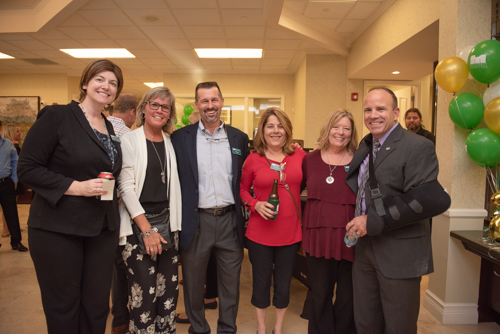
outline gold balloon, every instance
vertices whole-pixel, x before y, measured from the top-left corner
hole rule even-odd
[[[489,102],[486,107],[484,111],[484,120],[487,126],[493,131],[498,134],[500,134],[500,97],[497,97]]]
[[[460,90],[467,83],[468,77],[469,72],[467,63],[462,59],[458,57],[449,57],[444,59],[436,66],[435,73],[435,77],[436,81],[441,88],[448,92],[454,93]]]
[[[490,222],[489,229],[490,235],[493,241],[497,241],[500,242],[500,215],[497,215],[493,217]]]
[[[496,193],[491,196],[491,201],[494,205],[499,206],[500,206],[500,191],[497,191]]]

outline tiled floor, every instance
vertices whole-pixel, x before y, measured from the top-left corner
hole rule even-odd
[[[0,248],[0,334],[43,334],[47,333],[39,290],[32,262],[29,254],[10,250],[9,239],[2,238],[1,242],[4,246]],[[418,328],[418,334],[487,334],[500,333],[500,326],[494,323],[482,323],[478,325],[442,325],[425,309],[421,306]],[[256,332],[254,308],[250,305],[251,289],[251,274],[250,263],[245,255],[241,278],[241,290],[240,305],[237,322],[239,333],[252,334]],[[291,290],[291,299],[284,325],[284,333],[291,334],[300,334],[307,333],[307,321],[299,317],[301,312],[307,289],[297,280],[293,278]],[[19,210],[22,228],[24,228],[23,237],[23,242],[27,247],[27,230],[26,223],[29,205],[19,205]],[[207,310],[206,315],[213,332],[216,333],[218,310]],[[274,313],[270,309],[267,321],[268,332],[270,333],[274,323]],[[177,332],[181,334],[188,333],[188,324],[177,324]],[[184,311],[181,287],[178,310],[179,312]],[[427,279],[425,276],[422,283],[422,301],[427,285]],[[109,320],[106,333],[111,333]]]

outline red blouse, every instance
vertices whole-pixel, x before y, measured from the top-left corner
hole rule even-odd
[[[354,216],[356,197],[354,193],[345,182],[348,166],[338,165],[332,173],[334,181],[331,185],[325,182],[330,173],[329,165],[322,160],[320,150],[316,150],[306,155],[303,164],[303,172],[307,190],[307,200],[303,215],[304,233],[302,246],[304,251],[315,257],[334,258],[339,261],[343,259],[353,262],[353,247],[349,248],[344,244],[344,238],[346,231],[345,226]]]
[[[280,200],[278,216],[275,220],[266,220],[261,217],[259,213],[255,212],[255,206],[258,201],[267,201],[272,189],[273,181],[279,178],[276,172],[270,168],[270,165],[266,158],[257,153],[253,153],[248,156],[245,162],[242,173],[240,188],[240,196],[246,207],[252,212],[249,219],[246,233],[246,237],[255,242],[263,245],[272,246],[281,246],[293,244],[302,240],[302,234],[301,225],[292,198],[281,181],[278,184],[278,195]],[[302,178],[302,162],[306,154],[302,149],[296,149],[294,153],[285,157],[282,162],[287,164],[284,170],[286,177],[286,181],[294,197],[299,210],[301,210],[300,203],[300,189]],[[251,196],[250,190],[253,184],[255,198]],[[278,163],[278,162],[270,160],[271,163]]]

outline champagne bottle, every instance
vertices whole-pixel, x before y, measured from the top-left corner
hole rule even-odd
[[[267,218],[270,220],[275,220],[277,217],[278,212],[279,208],[279,204],[278,185],[278,181],[279,180],[275,179],[273,185],[272,190],[267,201],[269,203],[274,206],[274,209],[270,209],[275,213],[272,218]]]

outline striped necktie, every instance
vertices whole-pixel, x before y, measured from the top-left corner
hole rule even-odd
[[[362,211],[362,200],[364,196],[367,182],[369,178],[369,163],[368,163],[363,171],[363,173],[361,179],[361,183],[358,189],[356,200],[355,217],[360,216]],[[375,161],[378,150],[380,146],[380,141],[379,143],[378,139],[374,139],[373,143],[372,148],[373,161]]]

